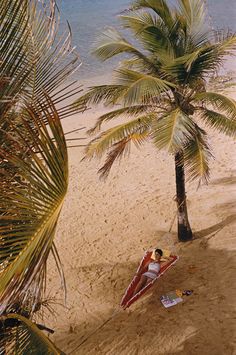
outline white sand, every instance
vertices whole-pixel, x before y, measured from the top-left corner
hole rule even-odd
[[[100,181],[96,171],[101,164],[96,160],[80,162],[83,155],[83,148],[69,149],[70,165],[70,185],[57,232],[56,242],[64,267],[67,282],[68,294],[67,309],[56,305],[57,318],[50,317],[51,326],[55,329],[54,340],[58,347],[68,354],[144,355],[154,354],[209,355],[230,355],[234,353],[233,339],[235,334],[234,319],[235,293],[235,282],[236,216],[235,212],[236,182],[236,144],[232,139],[212,132],[211,141],[215,157],[211,164],[211,183],[207,186],[203,186],[196,190],[197,182],[187,186],[189,217],[193,231],[198,239],[184,244],[177,243],[176,221],[171,233],[167,233],[176,211],[176,206],[173,200],[175,193],[174,164],[173,158],[157,151],[151,144],[145,145],[141,151],[132,148],[130,156],[115,165],[106,181]],[[145,250],[157,246],[168,248],[180,256],[179,262],[163,276],[149,293],[126,310],[119,313],[102,328],[87,339],[83,345],[78,347],[80,343],[113,314],[118,307],[123,294],[131,279]],[[194,289],[194,294],[185,298],[184,302],[167,310],[161,304],[159,299],[162,294],[175,289]],[[95,108],[82,115],[68,119],[65,123],[65,132],[83,126],[89,127],[97,116]],[[49,294],[60,302],[62,298],[57,271],[50,266],[50,273],[48,285]],[[85,131],[79,131],[70,137],[82,137]]]

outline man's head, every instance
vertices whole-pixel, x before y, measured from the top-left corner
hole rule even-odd
[[[162,250],[157,248],[156,250],[155,248],[155,257],[158,261],[162,256],[163,254]]]

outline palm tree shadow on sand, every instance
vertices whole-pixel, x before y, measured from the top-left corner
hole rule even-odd
[[[205,229],[203,229],[194,233],[195,238],[201,238],[206,237],[210,238],[212,235],[213,233],[213,236],[225,227],[230,224],[236,221],[236,214],[232,214],[220,222],[209,227]]]

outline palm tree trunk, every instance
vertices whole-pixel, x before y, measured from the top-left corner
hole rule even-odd
[[[181,163],[183,160],[182,154],[183,153],[179,152],[175,154],[175,161],[176,183],[176,198],[178,214],[178,238],[180,242],[188,241],[192,239],[192,231],[188,220],[187,207],[185,189],[185,180],[184,167],[183,163]]]

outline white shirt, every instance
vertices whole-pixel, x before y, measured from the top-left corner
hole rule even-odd
[[[160,270],[160,264],[158,263],[151,262],[148,267],[148,271],[155,271],[153,272],[158,273]]]

